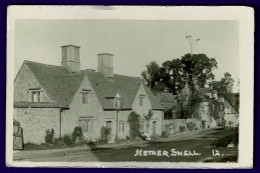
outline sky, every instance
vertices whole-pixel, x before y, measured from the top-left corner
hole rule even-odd
[[[190,46],[186,36],[190,35],[195,39],[200,38],[200,42],[193,47],[193,54],[204,53],[210,58],[215,58],[218,63],[218,67],[214,72],[216,80],[220,80],[224,75],[225,72],[229,72],[235,80],[234,87],[234,91],[238,90],[236,84],[239,77],[239,26],[237,21],[217,21],[215,20],[209,21],[158,20],[121,20],[117,19],[103,20],[92,20],[88,19],[84,20],[29,20],[21,19],[15,21],[15,44],[14,50],[15,60],[15,75],[17,74],[24,60],[28,60],[53,65],[61,65],[61,46],[71,44],[80,46],[81,69],[97,69],[97,54],[102,53],[110,53],[114,55],[114,73],[123,75],[140,77],[141,73],[149,62],[154,61],[161,65],[164,61],[179,58],[185,54],[190,52]]]

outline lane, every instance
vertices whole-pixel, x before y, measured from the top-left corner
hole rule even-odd
[[[221,160],[225,157],[232,155],[238,155],[237,147],[231,148],[216,148],[222,156],[212,156],[212,149],[215,149],[210,144],[220,137],[234,133],[234,131],[229,131],[216,129],[197,133],[184,135],[184,137],[180,136],[176,138],[169,139],[169,138],[162,139],[159,141],[152,141],[147,144],[129,146],[126,148],[116,148],[110,149],[102,148],[78,149],[63,151],[40,155],[29,155],[17,160],[22,160],[38,162],[47,161],[73,161],[75,162],[82,161],[80,162],[91,161],[118,162],[119,161],[136,161],[140,162],[145,161],[158,162],[162,161],[177,162],[190,162],[203,161],[207,159],[212,159],[212,158]],[[173,148],[174,150],[184,153],[185,150],[189,150],[191,154],[192,153],[197,153],[201,155],[193,156],[171,156]],[[164,153],[166,155],[160,154],[163,156],[158,155],[158,152]],[[140,154],[135,157],[136,152]]]

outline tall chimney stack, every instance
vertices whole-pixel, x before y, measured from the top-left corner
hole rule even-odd
[[[113,55],[108,53],[100,53],[102,54],[98,54],[98,66],[97,70],[98,72],[102,72],[105,77],[108,78],[113,78],[114,73],[113,72]]]
[[[70,72],[73,73],[80,72],[80,48],[79,46],[71,45],[64,45],[66,46],[61,46],[62,50],[62,60],[61,64],[63,67],[67,67]]]

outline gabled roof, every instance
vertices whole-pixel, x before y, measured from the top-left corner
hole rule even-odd
[[[105,109],[114,109],[114,103],[112,99],[118,92],[122,97],[123,101],[122,105],[122,109],[132,109],[132,105],[135,98],[138,90],[142,82],[140,78],[120,75],[114,74],[113,79],[106,79],[102,73],[98,72],[83,70],[78,73],[70,73],[66,67],[57,66],[28,61],[25,61],[26,64],[30,69],[36,78],[47,94],[55,104],[61,106],[66,107],[70,105],[72,101],[75,94],[79,88],[85,76],[87,76],[104,110]],[[149,89],[145,85],[145,89],[150,100],[152,105],[152,109],[163,109],[161,105],[154,96]],[[15,105],[25,105],[29,103],[20,103],[16,102]],[[47,106],[47,104],[44,105]]]
[[[156,96],[157,98],[160,102],[163,107],[166,111],[168,110],[172,110],[173,108],[177,106],[177,95],[174,95],[170,93],[160,92],[159,94],[158,92]]]
[[[229,107],[231,111],[231,114],[237,114],[237,110],[236,112],[235,110],[228,101],[224,100],[224,105],[225,107]]]

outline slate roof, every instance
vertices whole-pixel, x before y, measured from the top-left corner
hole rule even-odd
[[[122,109],[132,109],[132,104],[136,96],[138,90],[142,82],[140,78],[126,76],[115,74],[114,75],[113,79],[106,79],[101,72],[96,72],[92,71],[82,70],[78,73],[70,73],[66,67],[50,65],[29,61],[24,61],[31,70],[40,84],[54,103],[50,104],[48,103],[36,105],[39,106],[53,106],[68,107],[71,103],[75,94],[79,88],[81,83],[85,76],[87,76],[91,83],[94,89],[103,108],[104,109],[114,109],[114,102],[110,99],[118,93],[122,96]],[[145,85],[145,89],[150,100],[153,108],[154,109],[162,110],[163,109],[161,105],[156,98]],[[23,106],[30,103],[20,102],[16,102],[15,105],[18,106]]]
[[[175,107],[177,106],[177,95],[174,95],[170,93],[160,92],[162,93],[157,93],[156,98],[157,96],[157,98],[160,102],[162,106],[166,111],[171,110]]]

